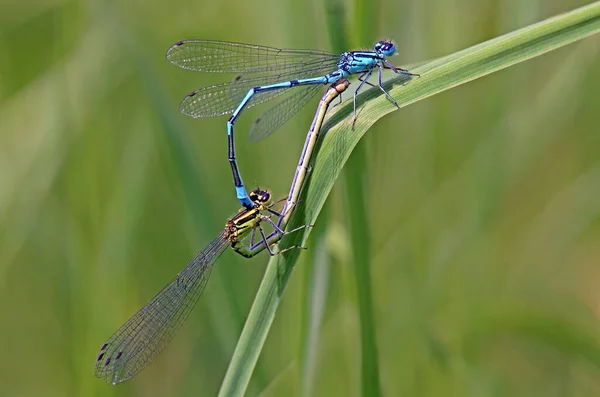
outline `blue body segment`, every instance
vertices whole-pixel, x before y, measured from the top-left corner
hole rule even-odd
[[[178,41],[167,50],[167,59],[177,66],[195,71],[221,73],[238,73],[237,77],[231,82],[203,88],[188,94],[182,102],[180,109],[184,114],[194,117],[208,117],[231,114],[227,122],[228,144],[228,158],[232,171],[237,198],[246,209],[256,206],[249,197],[239,172],[235,152],[234,125],[244,109],[281,96],[282,100],[254,121],[250,134],[251,139],[260,139],[274,132],[307,103],[317,91],[311,87],[328,84],[357,73],[360,83],[354,93],[354,117],[356,121],[356,97],[364,84],[375,86],[367,81],[374,71],[378,69],[378,86],[391,102],[397,106],[396,102],[382,86],[382,72],[384,68],[399,74],[416,75],[394,66],[385,58],[396,54],[396,46],[390,41],[378,41],[372,51],[352,51],[336,54],[313,50],[293,50],[229,42],[202,40]],[[296,91],[291,89],[297,86],[305,86],[304,90]]]

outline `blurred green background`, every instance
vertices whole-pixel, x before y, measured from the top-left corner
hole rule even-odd
[[[328,6],[319,1],[125,1],[117,2],[48,0],[7,2],[0,4],[0,368],[0,396],[161,396],[216,395],[268,259],[264,254],[249,261],[227,251],[218,262],[206,291],[184,328],[152,365],[131,381],[115,387],[94,378],[92,366],[100,345],[184,266],[238,208],[226,156],[225,117],[195,120],[177,113],[180,100],[193,89],[225,81],[232,76],[198,74],[173,67],[163,58],[168,45],[185,38],[219,39],[293,48],[332,49],[331,21],[340,16],[349,34],[359,15],[351,2]],[[358,149],[363,151],[372,257],[371,272],[380,386],[385,396],[600,396],[600,136],[599,132],[600,46],[596,36],[392,113],[368,132]],[[324,246],[312,242],[299,261],[252,379],[248,395],[273,395],[358,396],[360,392],[359,325],[344,200],[339,190],[333,190],[327,215],[318,219],[327,232]],[[376,39],[394,37],[401,55],[391,62],[405,66],[439,57],[585,4],[581,1],[377,1],[369,5],[372,39],[357,44],[368,49]],[[272,137],[254,145],[245,141],[249,125],[262,109],[246,111],[236,126],[238,159],[247,186],[269,187],[278,198],[286,194],[315,107],[311,105]],[[300,336],[305,331],[311,276],[324,268],[324,313],[309,371],[304,372]]]

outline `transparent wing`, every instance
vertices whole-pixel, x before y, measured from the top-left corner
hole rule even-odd
[[[186,319],[198,300],[204,289],[215,261],[230,244],[224,231],[210,242],[205,249],[196,255],[176,277],[171,280],[155,297],[143,307],[111,336],[100,350],[96,359],[94,370],[96,377],[103,378],[109,383],[115,384],[127,380],[134,376],[147,366],[162,350],[171,340]]]
[[[166,51],[166,58],[173,64],[182,68],[202,72],[227,73],[238,73],[293,70],[300,70],[303,66],[308,67],[317,63],[332,62],[337,63],[340,55],[323,51],[313,50],[281,49],[265,46],[210,40],[188,40],[175,43]]]
[[[195,118],[202,117],[211,117],[230,114],[235,110],[251,88],[269,85],[275,83],[314,77],[320,77],[335,70],[335,65],[318,65],[301,71],[270,73],[254,73],[237,76],[232,82],[202,88],[192,92],[185,97],[180,106],[180,111],[184,114]],[[252,107],[279,96],[292,88],[283,88],[274,90],[258,92],[250,100],[247,107]]]
[[[293,91],[293,95],[289,95],[274,106],[270,108],[255,120],[251,128],[249,135],[249,140],[254,142],[262,139],[273,133],[289,120],[293,116],[311,100],[314,96],[321,86],[319,85],[310,85]]]

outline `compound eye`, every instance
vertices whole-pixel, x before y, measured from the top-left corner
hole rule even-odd
[[[259,190],[254,190],[249,193],[249,197],[251,201],[255,202],[259,200],[261,196],[262,192]]]
[[[270,194],[267,192],[263,192],[261,199],[261,202],[266,203],[270,200]]]
[[[384,55],[385,56],[391,56],[395,54],[396,52],[396,48],[394,44],[392,42],[388,41],[380,41],[376,43],[375,47],[375,51]]]
[[[392,43],[386,43],[388,44],[383,52],[385,56],[393,56],[396,52],[396,46]]]
[[[256,189],[249,193],[250,200],[256,203],[267,203],[271,198],[271,196],[269,192],[261,190],[262,189]]]

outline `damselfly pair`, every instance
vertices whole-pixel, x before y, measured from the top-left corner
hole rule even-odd
[[[228,145],[228,158],[231,166],[237,197],[245,208],[256,206],[249,197],[242,180],[236,158],[234,139],[234,125],[244,109],[281,96],[281,100],[255,120],[250,133],[251,140],[259,140],[274,132],[309,102],[318,90],[319,85],[329,84],[357,73],[359,82],[354,94],[354,122],[356,118],[356,96],[365,84],[373,86],[368,80],[377,68],[378,74],[378,87],[394,105],[399,106],[391,95],[384,89],[382,82],[382,69],[391,69],[394,73],[410,76],[419,76],[393,65],[386,59],[396,53],[395,43],[388,41],[378,41],[372,51],[353,51],[336,54],[323,51],[286,49],[219,41],[200,40],[178,41],[167,50],[166,57],[171,63],[185,69],[203,72],[238,74],[233,81],[200,89],[192,92],[181,102],[180,112],[193,117],[208,117],[232,114],[227,123]],[[293,90],[297,85],[305,88]]]
[[[227,221],[224,229],[201,251],[151,300],[123,325],[102,346],[96,358],[95,367],[95,376],[105,379],[107,383],[116,384],[131,378],[144,369],[169,342],[188,316],[202,293],[210,275],[214,263],[228,246],[244,257],[252,257],[266,249],[272,255],[271,245],[277,243],[283,235],[294,232],[302,227],[289,231],[284,231],[297,202],[308,168],[309,163],[329,104],[349,86],[348,80],[342,78],[331,86],[320,101],[314,120],[309,130],[286,202],[281,212],[273,211],[270,193],[257,189],[248,194],[253,208],[244,208],[233,217]],[[268,223],[273,227],[273,232],[267,236],[261,226],[262,221]],[[247,248],[242,242],[249,235],[250,244]],[[279,217],[277,224],[271,220],[272,215]],[[255,238],[257,230],[260,236],[256,242]],[[281,252],[294,247],[289,247]]]
[[[416,76],[406,70],[394,66],[385,58],[395,54],[395,45],[389,41],[378,41],[372,51],[355,51],[338,54],[308,50],[285,50],[269,47],[217,41],[179,41],[167,50],[167,59],[176,65],[191,70],[220,73],[227,72],[239,74],[232,82],[204,88],[190,93],[183,101],[180,108],[183,113],[196,118],[232,114],[227,123],[228,141],[228,156],[238,197],[243,207],[237,215],[227,221],[224,230],[215,238],[173,279],[149,302],[132,317],[101,347],[95,362],[95,375],[113,384],[129,379],[145,368],[168,343],[186,319],[204,289],[216,259],[230,246],[238,253],[246,257],[252,257],[266,249],[272,255],[271,246],[279,241],[283,235],[297,230],[285,231],[285,227],[297,202],[315,144],[329,104],[350,85],[345,78],[358,73],[360,82],[354,93],[354,120],[356,120],[356,95],[364,84],[373,85],[367,81],[374,71],[378,69],[378,86],[392,103],[397,104],[382,85],[382,72],[385,67],[398,74]],[[273,133],[308,102],[318,90],[318,85],[334,83],[322,98],[307,137],[286,202],[281,213],[272,209],[270,193],[258,189],[247,193],[238,170],[234,144],[234,125],[244,108],[253,106],[280,96],[281,100],[254,122],[250,135],[254,141]],[[273,232],[266,236],[261,225],[264,221],[273,227]],[[242,242],[248,235],[250,244],[247,248]],[[298,92],[290,89],[296,86],[306,86]],[[277,222],[271,220],[272,215],[279,218]]]

